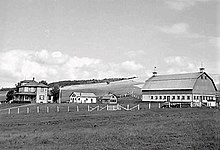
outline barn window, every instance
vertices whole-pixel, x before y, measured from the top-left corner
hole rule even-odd
[[[187,96],[187,100],[190,100],[190,96]]]
[[[151,96],[151,99],[153,99],[153,96]]]
[[[162,99],[162,96],[159,96],[159,99]]]
[[[182,100],[186,99],[185,98],[185,96],[182,96]]]
[[[199,96],[197,96],[197,101],[199,98]]]
[[[158,96],[155,96],[156,101],[158,98]]]
[[[205,100],[205,96],[203,96],[203,100]]]
[[[196,96],[194,96],[194,99],[196,99]]]
[[[206,75],[204,78],[207,80],[207,79]]]
[[[201,76],[201,79],[203,79],[203,76]]]
[[[175,98],[175,96],[172,96],[173,101]]]
[[[163,99],[166,99],[166,97],[165,95]]]

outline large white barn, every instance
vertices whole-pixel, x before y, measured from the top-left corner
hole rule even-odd
[[[160,102],[181,103],[187,103],[191,105],[192,106],[199,106],[203,105],[210,106],[215,106],[216,104],[216,97],[217,89],[212,78],[206,73],[204,72],[204,68],[200,68],[200,72],[191,73],[177,74],[163,75],[159,75],[155,72],[154,71],[153,76],[146,80],[145,84],[142,89],[142,101],[153,102]]]

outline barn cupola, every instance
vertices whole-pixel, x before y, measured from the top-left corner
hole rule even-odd
[[[157,74],[156,67],[154,67],[153,76],[156,76]]]
[[[200,73],[203,73],[205,70],[204,66],[203,68],[203,63],[201,63],[201,67],[199,69]]]

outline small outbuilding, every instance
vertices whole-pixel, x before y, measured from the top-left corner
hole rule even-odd
[[[72,92],[69,97],[70,99],[69,103],[70,102],[77,103],[96,103],[97,101],[97,96],[93,93],[86,93],[76,92]]]
[[[109,94],[105,94],[101,99],[101,102],[105,104],[117,104],[117,102],[118,100],[116,95],[111,93],[107,93]]]

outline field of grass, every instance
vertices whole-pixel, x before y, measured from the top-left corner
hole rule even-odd
[[[25,112],[25,108],[21,109],[21,113],[17,114],[15,109],[10,116],[9,114],[0,111],[0,149],[75,149],[79,150],[84,149],[86,150],[91,149],[127,150],[154,149],[202,149],[206,150],[211,149],[215,150],[220,148],[220,116],[220,111],[217,109],[201,108],[165,109],[153,108],[149,110],[147,104],[140,103],[140,110],[124,111],[97,111],[87,112],[87,105],[79,105],[81,111],[77,112],[75,104],[51,104],[31,106],[29,115]],[[40,107],[40,113],[36,113],[36,106]],[[46,113],[45,108],[50,106],[50,112]],[[56,108],[58,105],[60,109],[60,112],[56,112]],[[69,106],[71,111],[67,112],[67,106]]]

